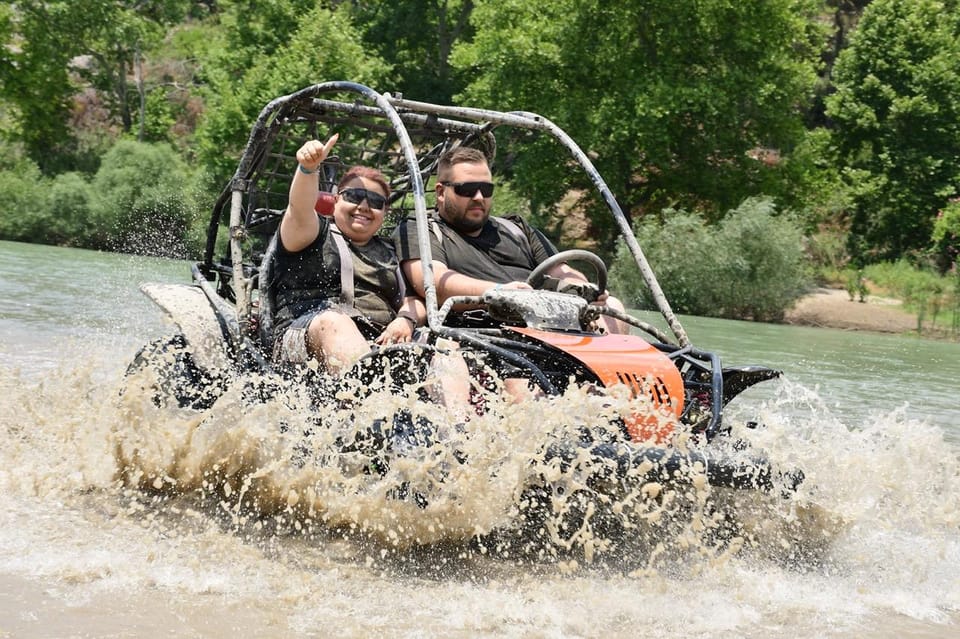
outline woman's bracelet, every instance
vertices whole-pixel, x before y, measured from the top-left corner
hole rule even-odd
[[[308,175],[316,174],[317,173],[317,169],[311,170],[306,169],[302,164],[298,164],[298,168],[301,173]]]
[[[397,317],[399,317],[407,320],[412,324],[412,329],[416,329],[419,323],[416,317],[407,312],[402,312],[397,313]]]

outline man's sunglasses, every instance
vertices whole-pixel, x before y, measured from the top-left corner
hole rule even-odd
[[[488,198],[492,196],[495,184],[488,182],[440,182],[441,185],[451,187],[458,196],[473,198],[478,190],[484,198]]]
[[[365,199],[371,209],[383,210],[386,205],[387,201],[385,196],[375,191],[363,188],[349,188],[339,191],[339,195],[348,203],[359,205]]]

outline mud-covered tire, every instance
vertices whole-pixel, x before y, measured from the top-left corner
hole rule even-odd
[[[157,339],[145,345],[134,357],[125,374],[126,379],[123,392],[130,392],[132,384],[138,384],[143,392],[152,392],[151,400],[158,408],[175,407],[202,410],[211,407],[224,391],[226,380],[221,372],[204,370],[197,364],[183,335],[179,333]]]

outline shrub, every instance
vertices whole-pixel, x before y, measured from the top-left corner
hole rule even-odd
[[[91,186],[81,174],[74,172],[68,172],[57,176],[53,179],[50,187],[46,194],[44,216],[48,221],[50,242],[63,245],[87,246],[86,239],[89,232],[87,225],[90,215]]]
[[[668,209],[664,212],[665,219],[662,225],[650,220],[635,227],[634,231],[664,290],[674,310],[683,313],[700,314],[707,305],[703,303],[703,292],[701,284],[709,277],[709,263],[691,255],[712,254],[715,238],[706,227],[702,219],[693,214]],[[651,295],[642,279],[632,255],[620,239],[610,275],[610,287],[629,305],[636,305],[642,308],[655,308]]]
[[[14,163],[9,163],[5,170],[0,170],[0,239],[16,241],[44,242],[49,230],[48,222],[42,217],[45,185],[46,181],[36,164],[26,160],[21,160]]]
[[[942,312],[947,314],[946,322],[953,334],[957,334],[960,323],[960,274],[955,267],[945,275],[941,275],[931,270],[915,266],[903,259],[896,262],[888,262],[869,265],[865,269],[865,274],[883,293],[903,300],[905,307],[918,315],[918,332],[922,332],[924,322],[929,319],[931,324],[936,324]]]
[[[777,214],[771,201],[762,199],[748,199],[716,226],[710,227],[694,214],[666,210],[666,221],[661,225],[648,221],[635,229],[660,283],[673,309],[679,313],[761,321],[781,320],[785,311],[805,290],[808,280],[806,273],[799,226],[787,217]],[[620,243],[611,274],[611,286],[629,303],[633,302],[642,308],[654,308],[654,303],[627,248]]]
[[[941,274],[947,272],[960,259],[960,198],[952,198],[944,208],[938,212],[931,237],[933,245],[934,258]]]
[[[816,277],[820,283],[833,282],[846,279],[846,272],[849,268],[851,258],[847,249],[847,231],[841,228],[825,225],[821,225],[814,233],[806,238],[806,252],[810,265],[814,269]]]
[[[856,300],[862,303],[866,301],[866,298],[869,293],[869,288],[864,277],[864,273],[862,269],[846,269],[844,278],[845,288],[849,296],[850,301]]]
[[[716,296],[724,317],[749,318],[758,321],[777,321],[782,319],[786,309],[803,294],[808,284],[802,247],[803,237],[798,225],[786,216],[777,216],[773,203],[769,200],[752,198],[747,200],[721,222],[718,234],[718,256],[720,260],[714,281],[722,293]]]
[[[865,268],[865,276],[873,282],[881,289],[889,295],[903,299],[906,305],[920,311],[928,305],[939,306],[939,300],[943,295],[948,287],[946,278],[927,270],[917,268],[903,259],[896,262],[887,262],[870,265]]]
[[[94,234],[91,240],[95,247],[124,252],[173,257],[185,257],[188,252],[184,239],[192,220],[191,204],[185,190],[188,183],[187,171],[169,145],[141,143],[122,139],[106,154],[92,183],[91,224]]]

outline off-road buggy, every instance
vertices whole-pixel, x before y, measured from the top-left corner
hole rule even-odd
[[[378,167],[391,181],[390,216],[381,232],[388,233],[406,216],[418,225],[429,321],[418,343],[382,347],[360,362],[357,375],[368,382],[387,369],[397,393],[416,385],[432,352],[457,344],[483,388],[503,376],[526,377],[542,402],[563,394],[573,386],[599,393],[619,390],[642,400],[643,408],[600,424],[571,423],[568,436],[545,441],[545,457],[568,469],[592,458],[603,471],[604,487],[623,481],[689,482],[698,477],[710,485],[744,489],[789,490],[802,478],[798,472],[778,473],[758,452],[729,444],[724,407],[747,387],[780,374],[766,367],[723,367],[718,355],[694,347],[667,301],[617,201],[587,155],[563,130],[541,115],[428,104],[377,91],[355,83],[339,81],[314,85],[271,101],[260,111],[234,174],[213,207],[203,259],[192,266],[192,285],[145,284],[142,289],[171,316],[179,330],[175,335],[147,346],[137,357],[134,367],[155,366],[160,372],[156,400],[209,409],[236,372],[277,374],[271,359],[272,299],[259,286],[266,248],[285,208],[297,149],[305,140],[340,135],[334,154],[322,166],[318,214],[323,214],[338,176],[353,163]],[[561,251],[530,275],[534,291],[497,289],[475,298],[454,298],[438,306],[431,261],[428,191],[440,153],[458,144],[483,149],[496,173],[516,158],[496,159],[498,144],[513,154],[527,143],[555,150],[554,162],[582,171],[579,185],[594,187],[593,203],[607,208],[637,266],[668,329],[589,301],[608,284],[605,263],[588,250]],[[361,425],[376,463],[387,463],[392,440],[417,441],[430,421],[405,415],[386,423]],[[549,267],[566,260],[584,262],[595,283],[578,293],[538,290]],[[599,334],[594,328],[600,314],[611,314],[635,329],[631,335]],[[453,324],[448,321],[459,302],[481,308],[485,321]]]

